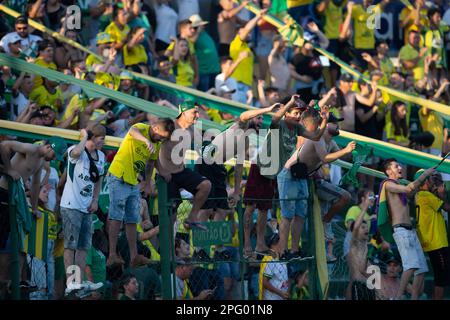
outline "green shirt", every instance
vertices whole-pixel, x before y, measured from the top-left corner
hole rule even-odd
[[[94,283],[102,282],[103,284],[106,280],[106,258],[104,254],[99,250],[98,250],[93,247],[91,247],[87,254],[86,259],[86,265],[90,267]]]
[[[197,58],[199,66],[199,74],[217,74],[221,72],[218,53],[214,42],[212,38],[204,31],[202,31],[199,36],[195,44],[195,51]]]

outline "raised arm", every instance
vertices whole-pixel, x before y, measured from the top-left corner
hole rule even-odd
[[[412,182],[407,185],[406,186],[397,184],[389,181],[386,182],[386,190],[393,193],[406,193],[411,194],[417,192],[420,186],[425,182],[426,178],[433,174],[436,171],[434,166],[432,168],[425,170],[421,176],[416,180]]]
[[[349,1],[347,5],[347,14],[342,27],[339,37],[342,41],[342,39],[347,39],[349,30],[350,30],[351,26],[352,15],[354,4],[354,2],[353,1]]]
[[[364,220],[365,214],[367,212],[370,200],[369,200],[367,196],[365,200],[361,205],[361,211],[354,223],[352,234],[354,238],[358,230],[361,226]]]
[[[80,134],[80,142],[71,150],[69,155],[70,155],[71,158],[78,159],[83,152],[84,152],[86,143],[88,139],[88,133],[86,129],[81,129]]]
[[[243,41],[244,41],[249,34],[250,34],[257,24],[260,19],[266,14],[268,10],[267,9],[263,9],[252,19],[245,25],[243,32],[239,34],[240,39]]]
[[[249,57],[250,53],[246,50],[247,51],[242,51],[240,52],[238,57],[232,64],[227,72],[225,72],[224,77],[224,81],[228,79],[233,73],[237,67],[245,58]]]
[[[281,104],[280,103],[276,103],[271,106],[264,108],[258,109],[254,109],[243,112],[239,117],[239,120],[242,122],[247,122],[253,118],[257,117],[261,115],[266,114],[281,106]]]
[[[272,116],[271,126],[277,126],[280,121],[290,107],[294,105],[296,99],[300,97],[299,95],[293,95],[290,100],[286,105],[282,105],[280,109]]]

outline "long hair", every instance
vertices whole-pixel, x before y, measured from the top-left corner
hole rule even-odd
[[[391,111],[391,120],[394,127],[394,133],[395,135],[399,135],[408,136],[408,129],[406,119],[406,117],[402,119],[400,117],[398,111],[399,106],[403,105],[405,104],[401,101],[396,101],[393,105]]]
[[[186,42],[188,50],[187,49],[187,53],[185,57],[181,57],[180,55],[180,60],[183,60],[185,63],[185,61],[189,61],[191,57],[190,47],[189,46],[189,42],[188,40],[184,38],[180,38],[179,41],[179,42],[184,41]]]

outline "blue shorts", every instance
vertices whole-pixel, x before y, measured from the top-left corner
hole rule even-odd
[[[265,37],[265,36],[260,33],[259,32],[258,37],[256,49],[255,51],[257,56],[264,57],[268,57],[273,47],[272,38]]]
[[[141,197],[138,185],[131,185],[112,175],[108,176],[108,183],[110,202],[108,216],[109,220],[123,221],[127,224],[137,224],[140,220],[140,209]]]
[[[223,278],[231,278],[235,280],[239,280],[240,279],[240,275],[239,264],[238,262],[229,262],[227,263],[220,263],[218,266],[218,270],[221,274]],[[231,260],[233,261],[237,261],[239,258],[238,248],[234,247],[225,247],[225,249],[231,253]]]
[[[280,203],[281,211],[281,216],[287,219],[291,219],[295,216],[305,218],[307,213],[309,192],[308,189],[308,183],[306,179],[292,179],[291,173],[289,169],[283,168],[281,172],[278,174],[277,179]],[[296,199],[294,200],[285,200],[287,199]]]
[[[92,215],[89,213],[85,213],[78,210],[61,207],[60,209],[63,223],[64,241],[64,248],[74,250],[89,250],[91,247],[93,231],[92,220]]]

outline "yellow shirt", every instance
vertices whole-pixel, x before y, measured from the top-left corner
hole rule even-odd
[[[323,13],[325,17],[325,27],[324,25],[325,36],[329,39],[338,39],[340,34],[339,30],[339,26],[343,23],[344,19],[343,10],[347,1],[345,0],[342,6],[336,6],[331,0]]]
[[[348,230],[350,228],[351,220],[356,221],[359,216],[361,212],[361,208],[359,206],[355,205],[348,209],[348,210],[345,217],[345,225]],[[364,214],[364,220],[365,220],[367,224],[368,230],[370,230],[371,224],[371,222],[369,214],[366,211]]]
[[[426,32],[425,37],[425,46],[428,48],[427,55],[432,56],[436,53],[439,57],[439,59],[436,63],[437,68],[442,68],[444,63],[444,60],[443,60],[445,52],[444,45],[444,40],[442,39],[442,35],[440,31],[441,30],[431,30],[431,29]]]
[[[188,40],[187,39],[190,54],[191,56],[195,54],[195,45],[192,41]],[[166,50],[171,51],[173,52],[174,48],[174,45],[176,43],[172,41],[169,45]]]
[[[190,60],[184,61],[180,59],[176,65],[172,68],[171,73],[176,73],[175,77],[176,79],[176,84],[189,87],[193,86],[193,82],[195,74],[194,70],[191,64]],[[175,70],[176,72],[173,71]]]
[[[442,151],[443,144],[444,128],[444,123],[443,119],[439,114],[432,110],[428,110],[428,115],[426,116],[423,114],[422,109],[419,112],[419,117],[420,121],[423,131],[428,131],[432,133],[435,138],[433,143],[431,147]]]
[[[144,64],[148,63],[147,62],[148,58],[147,54],[143,45],[139,44],[130,49],[129,49],[127,45],[126,44],[123,48],[123,57],[125,66],[129,66],[143,63]]]
[[[122,42],[126,39],[128,34],[130,30],[130,27],[126,24],[122,30],[117,26],[115,22],[111,22],[106,28],[104,32],[109,34],[114,42],[119,43],[117,42]]]
[[[357,49],[375,49],[375,37],[374,30],[368,27],[368,20],[374,23],[373,17],[374,13],[380,10],[380,6],[376,6],[372,13],[370,13],[364,9],[362,5],[355,5],[352,12],[352,18],[354,22],[354,47]]]
[[[145,143],[132,138],[129,131],[123,140],[117,153],[109,169],[109,173],[118,178],[122,178],[127,183],[133,185],[138,185],[138,180],[137,180],[139,173],[144,172],[148,160],[157,160],[160,147],[160,142],[155,143],[150,140],[149,133],[150,125],[139,123],[132,126],[131,128],[135,128],[139,130],[141,134],[151,142],[156,152],[150,153]]]
[[[433,194],[427,191],[419,191],[416,196],[416,205],[417,233],[424,252],[427,252],[439,249],[444,247],[448,247],[448,241],[445,221],[443,216],[440,211],[443,201]]]
[[[240,39],[239,35],[236,35],[235,39],[231,42],[230,47],[230,56],[235,62],[241,52],[246,51],[250,53],[249,57],[245,58],[237,67],[233,73],[232,76],[236,81],[241,82],[251,87],[253,83],[253,73],[254,57],[247,43]]]
[[[96,64],[102,64],[103,62],[95,56],[91,54],[87,57],[86,62],[86,66],[92,66]]]
[[[79,94],[75,94],[71,99],[68,104],[61,120],[64,121],[68,119],[74,112],[77,109],[81,110],[79,111],[84,111],[88,103],[87,99],[86,98],[82,98]],[[71,126],[75,125],[78,121],[78,116],[76,116],[73,120],[71,124]]]
[[[55,89],[57,90],[53,93],[48,92],[46,88],[42,85],[41,85],[32,90],[29,96],[29,100],[36,102],[39,106],[48,105],[52,106],[55,110],[59,110],[62,107],[64,99],[63,95],[59,87]]]
[[[417,25],[414,24],[415,12],[417,11],[414,11],[414,13],[409,21],[407,25],[404,29],[404,37],[405,45],[408,44],[408,38],[409,32],[413,30],[416,31],[420,31]],[[427,9],[421,9],[420,12],[420,19],[419,21],[422,27],[428,27],[429,25],[429,20],[427,16]],[[408,8],[404,8],[401,12],[399,18],[399,24],[410,14],[410,10]],[[422,35],[421,34],[421,39],[420,45],[421,47],[424,43],[424,39]]]
[[[419,55],[419,51],[418,51],[413,47],[409,44],[407,44],[400,49],[399,56],[400,62],[404,61],[408,61],[416,59]],[[412,70],[414,74],[414,79],[417,81],[424,78],[424,57],[422,57],[417,64],[415,68],[412,69]],[[403,66],[402,68],[403,72],[407,73],[407,71]]]
[[[292,8],[305,5],[311,4],[314,1],[312,0],[287,0],[287,6],[288,8]]]
[[[35,64],[40,66],[43,67],[48,68],[53,70],[57,70],[57,68],[56,64],[52,62],[50,63],[45,62],[41,57],[39,57],[35,60]],[[43,80],[41,76],[36,75],[34,79],[34,83],[33,88],[37,88],[39,86],[43,84]]]

